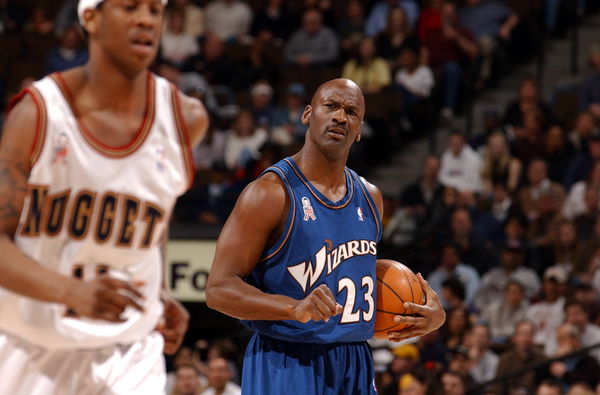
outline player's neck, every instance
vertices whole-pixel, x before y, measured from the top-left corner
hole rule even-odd
[[[128,75],[113,66],[106,61],[98,61],[94,62],[90,62],[83,68],[86,75],[86,80],[89,90],[94,93],[94,97],[97,102],[97,104],[105,108],[113,108],[120,111],[125,111],[132,110],[140,104],[143,105],[146,101],[147,70],[143,70],[135,75]]]
[[[320,184],[327,185],[334,187],[345,185],[345,175],[344,171],[346,163],[346,157],[342,156],[338,158],[328,158],[321,152],[317,149],[307,144],[297,154],[292,157],[306,177],[310,180],[318,180]]]

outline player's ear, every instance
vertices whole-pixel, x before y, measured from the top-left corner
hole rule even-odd
[[[88,9],[84,11],[83,18],[82,29],[87,32],[90,36],[94,35],[98,28],[98,24],[99,14],[96,9]]]
[[[312,109],[311,105],[307,105],[301,117],[301,123],[307,126],[310,120],[310,116],[312,111]]]
[[[359,129],[359,131],[355,139],[355,142],[359,142],[361,139],[362,132],[364,123],[362,120]]]

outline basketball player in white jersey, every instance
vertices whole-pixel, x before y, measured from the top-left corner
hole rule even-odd
[[[178,348],[187,327],[188,313],[162,290],[162,247],[175,199],[187,189],[192,179],[191,147],[199,142],[207,127],[208,119],[202,103],[182,95],[166,81],[147,71],[158,50],[165,0],[80,0],[79,17],[89,37],[90,60],[85,66],[46,77],[25,90],[12,101],[0,144],[0,395],[163,394],[165,378],[162,351],[173,353]]]

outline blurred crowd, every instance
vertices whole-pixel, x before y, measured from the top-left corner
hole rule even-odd
[[[402,261],[416,272],[422,272],[442,299],[449,318],[442,329],[411,343],[397,345],[373,341],[380,393],[464,395],[469,388],[482,395],[517,395],[598,394],[600,347],[579,355],[576,351],[600,342],[600,45],[589,49],[590,72],[577,85],[558,89],[549,103],[543,100],[535,78],[525,78],[504,111],[486,111],[483,126],[471,139],[461,130],[452,130],[442,155],[424,158],[420,177],[395,196],[385,196],[384,233],[378,256]],[[374,165],[384,165],[392,153],[409,139],[421,137],[442,126],[449,128],[477,93],[492,89],[517,64],[530,60],[539,50],[541,40],[559,36],[598,6],[598,0],[462,0],[293,0],[216,0],[208,1],[170,0],[166,13],[160,54],[152,70],[176,84],[184,93],[203,99],[211,118],[211,130],[195,152],[196,186],[177,203],[174,221],[221,226],[242,189],[265,169],[302,145],[306,128],[299,119],[315,88],[325,80],[341,76],[355,80],[365,93],[367,109],[363,140],[351,153],[350,166],[367,175]],[[22,87],[43,75],[83,64],[88,57],[77,19],[77,1],[0,0],[0,100],[3,104]],[[173,361],[168,387],[172,395],[237,394],[243,345],[222,338],[211,342],[199,341],[182,349]],[[511,380],[484,384],[492,378],[516,372]],[[546,365],[539,362],[554,357],[563,358]]]

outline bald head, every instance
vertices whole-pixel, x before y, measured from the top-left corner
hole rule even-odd
[[[361,119],[362,120],[364,116],[365,102],[362,91],[358,85],[350,79],[342,78],[339,78],[330,80],[320,85],[317,89],[311,101],[311,105],[314,107],[316,103],[334,92],[339,91],[343,92],[345,97],[347,93],[355,97],[356,103],[359,107]]]

